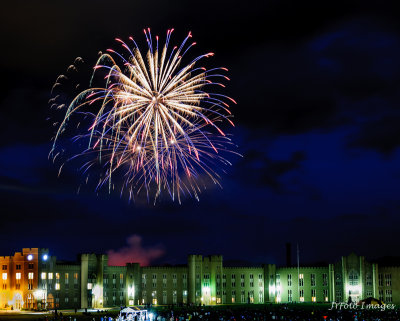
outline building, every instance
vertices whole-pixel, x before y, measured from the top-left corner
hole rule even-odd
[[[304,302],[347,302],[350,297],[353,302],[372,296],[380,299],[387,303],[400,304],[400,266],[381,266],[376,263],[367,262],[364,257],[353,254],[342,257],[339,262],[317,267],[278,267],[273,264],[248,267],[228,267],[223,265],[223,257],[219,255],[206,256],[196,255],[189,255],[187,265],[177,266],[157,266],[143,267],[136,263],[128,263],[124,266],[109,266],[107,255],[81,254],[77,262],[69,263],[58,262],[55,256],[50,255],[48,249],[26,248],[12,256],[0,256],[1,279],[2,285],[0,292],[0,308],[26,309],[50,309],[97,308],[146,304],[203,304],[207,305],[230,304],[249,304]]]

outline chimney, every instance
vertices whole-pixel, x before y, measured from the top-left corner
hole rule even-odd
[[[286,243],[286,265],[287,267],[291,267],[292,266],[291,257],[292,256],[291,253],[291,243]]]

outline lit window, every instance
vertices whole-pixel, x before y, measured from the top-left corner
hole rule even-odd
[[[2,278],[3,280],[7,280],[7,273],[2,273]]]
[[[88,283],[87,285],[87,289],[90,290],[92,289],[92,283]]]
[[[60,274],[58,273],[56,273],[56,279],[59,280],[60,278]]]
[[[41,274],[41,279],[44,280],[46,279],[46,274],[47,273],[43,272]]]
[[[21,279],[21,273],[19,272],[17,273],[16,274],[16,279],[19,280]]]
[[[34,273],[33,272],[29,272],[28,275],[28,279],[33,279],[34,277]]]
[[[53,279],[53,273],[49,272],[51,273],[48,273],[48,279],[51,280]]]
[[[55,289],[58,290],[60,289],[60,284],[58,283],[55,284]]]

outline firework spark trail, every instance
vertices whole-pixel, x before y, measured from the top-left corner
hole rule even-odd
[[[180,201],[181,194],[188,193],[198,199],[198,194],[201,190],[200,176],[205,175],[213,182],[219,185],[218,164],[230,165],[220,152],[232,152],[234,145],[219,126],[226,121],[232,125],[229,103],[236,103],[233,99],[222,94],[205,91],[206,86],[214,85],[225,87],[220,81],[230,79],[221,73],[228,70],[224,67],[209,69],[194,66],[202,59],[214,56],[211,52],[197,57],[181,68],[182,57],[197,43],[186,44],[192,36],[190,32],[180,46],[169,49],[170,40],[173,29],[167,31],[165,44],[160,51],[158,35],[155,44],[149,28],[144,32],[147,42],[148,50],[145,56],[142,55],[136,42],[129,36],[132,47],[120,39],[116,39],[128,53],[128,58],[112,49],[101,55],[95,65],[89,88],[78,94],[68,106],[63,120],[57,129],[51,153],[55,159],[56,145],[73,115],[82,113],[87,116],[91,116],[93,120],[86,132],[75,136],[75,140],[88,139],[88,145],[85,150],[72,158],[85,155],[96,155],[81,167],[85,173],[97,162],[102,163],[106,172],[99,178],[98,189],[107,183],[111,191],[113,174],[120,169],[125,181],[120,191],[128,189],[130,197],[144,188],[148,192],[156,185],[155,200],[159,197],[162,190],[168,191],[172,198]],[[95,74],[104,71],[105,87],[93,87]],[[66,78],[59,76],[57,82]],[[115,58],[120,59],[122,63],[118,64]],[[84,111],[85,107],[92,111]]]

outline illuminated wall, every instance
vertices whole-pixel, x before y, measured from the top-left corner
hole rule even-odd
[[[26,248],[12,256],[0,256],[1,279],[0,298],[0,308],[15,309],[56,309],[92,308],[99,309],[105,307],[137,305],[150,303],[159,305],[168,304],[194,304],[198,305],[283,303],[292,302],[329,302],[333,301],[346,302],[351,298],[353,302],[370,296],[378,298],[387,303],[400,304],[400,267],[383,266],[367,262],[364,257],[353,254],[343,257],[336,263],[318,267],[277,267],[273,264],[249,267],[228,267],[223,265],[223,258],[219,255],[206,256],[196,255],[188,255],[188,265],[174,266],[142,267],[137,263],[128,263],[124,266],[109,266],[107,255],[85,254],[80,255],[78,262],[61,262],[46,249]]]

